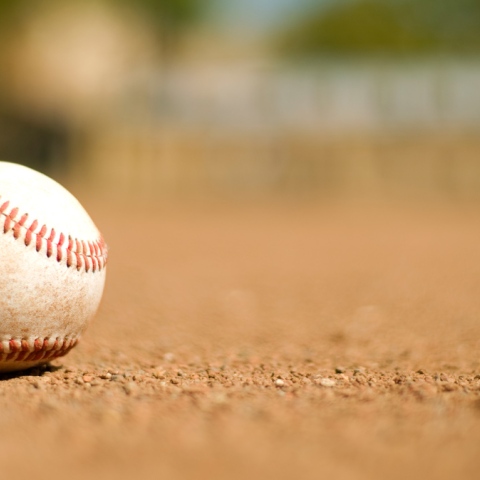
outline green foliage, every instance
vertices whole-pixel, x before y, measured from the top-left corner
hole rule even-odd
[[[0,21],[8,21],[13,16],[21,9],[22,9],[27,2],[19,0],[0,0]]]
[[[191,25],[200,19],[213,0],[89,0],[87,1],[107,4],[114,9],[124,6],[137,11],[145,16],[153,30],[158,33],[159,44],[162,48],[164,57],[169,57],[174,54],[180,35]],[[36,8],[41,3],[36,0],[0,0],[0,34],[9,31],[15,31],[15,19],[20,18],[25,19],[35,15]],[[59,5],[64,6],[66,1],[72,4],[76,2],[81,4],[88,0],[43,0],[42,5],[49,4],[54,8]]]
[[[139,10],[148,16],[153,25],[161,29],[179,30],[199,19],[207,7],[211,2],[211,0],[91,0],[101,2],[108,2],[115,8],[122,4],[126,5],[134,9]],[[22,10],[28,14],[29,7],[33,7],[38,4],[38,0],[0,0],[0,21],[3,20],[9,21],[17,12]],[[76,1],[82,3],[82,0],[66,0],[72,2]],[[54,4],[56,0],[49,0]]]
[[[326,11],[320,10],[282,33],[279,42],[281,53],[293,56],[324,54],[345,55],[413,55],[444,52],[459,53],[480,53],[480,0],[359,0],[351,2],[336,4]]]
[[[110,0],[114,6],[121,2],[131,8],[135,9],[146,16],[155,31],[156,30],[159,37],[159,45],[161,46],[163,58],[165,62],[175,56],[179,38],[186,29],[200,19],[210,4],[212,0]]]
[[[210,2],[209,0],[121,0],[125,3],[133,7],[141,10],[148,15],[154,24],[160,28],[166,28],[174,30],[180,29],[190,24],[199,19]]]

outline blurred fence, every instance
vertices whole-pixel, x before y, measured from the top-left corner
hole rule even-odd
[[[259,134],[236,132],[226,135],[211,132],[181,129],[177,130],[165,126],[155,133],[151,132],[115,129],[97,138],[95,144],[90,145],[89,164],[90,183],[106,189],[145,195],[187,195],[204,193],[235,194],[291,193],[338,194],[361,193],[400,194],[415,194],[430,193],[460,197],[480,197],[480,137],[475,134],[434,133],[369,135],[321,136],[288,131]],[[85,177],[85,164],[82,164],[82,176]]]
[[[480,64],[467,63],[454,65],[378,66],[329,66],[306,72],[238,69],[177,71],[151,82],[152,89],[139,88],[140,96],[130,95],[125,100],[123,112],[114,119],[97,125],[90,133],[81,159],[86,159],[91,182],[113,189],[147,194],[234,193],[308,192],[323,193],[352,192],[432,192],[462,196],[480,196]]]
[[[250,128],[265,125],[312,129],[324,131],[352,129],[372,130],[451,127],[458,128],[480,127],[480,61],[448,62],[429,62],[420,63],[380,64],[350,64],[326,63],[308,68],[250,67],[246,65],[217,68],[195,68],[188,70],[177,70],[152,81],[148,117],[167,118],[190,124],[208,124],[223,128]]]

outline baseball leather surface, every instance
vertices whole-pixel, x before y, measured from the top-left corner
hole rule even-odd
[[[63,355],[75,346],[80,336],[95,313],[101,300],[105,279],[107,250],[101,235],[85,210],[69,192],[53,180],[35,171],[19,165],[4,162],[0,162],[0,371],[25,369]]]

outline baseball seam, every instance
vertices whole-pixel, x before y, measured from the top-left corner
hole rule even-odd
[[[63,338],[48,338],[22,339],[13,339],[0,341],[0,362],[35,362],[51,360],[66,354],[78,343],[78,339]]]
[[[23,240],[26,248],[33,244],[37,252],[41,253],[43,251],[48,258],[53,258],[59,263],[64,262],[68,268],[73,267],[80,271],[95,273],[104,269],[107,261],[107,247],[102,237],[96,240],[80,240],[60,232],[56,232],[54,228],[49,229],[46,225],[41,225],[35,218],[28,226],[29,214],[20,214],[19,208],[15,207],[9,209],[11,202],[7,200],[0,204],[0,220],[3,220],[3,234],[12,232],[15,240]]]

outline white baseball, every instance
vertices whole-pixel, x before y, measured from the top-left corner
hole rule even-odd
[[[107,249],[102,237],[87,213],[80,204],[67,190],[51,179],[31,169],[15,164],[0,162],[0,371],[20,370],[44,363],[65,354],[76,345],[80,336],[98,308],[103,292],[106,271]]]

